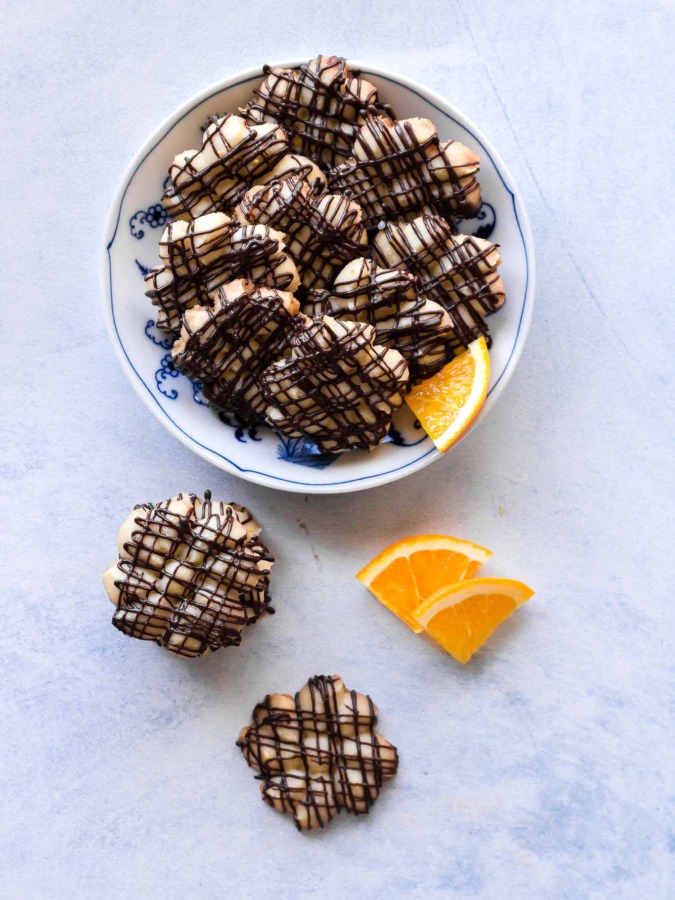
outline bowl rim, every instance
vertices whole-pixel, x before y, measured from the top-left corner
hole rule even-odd
[[[433,447],[417,459],[378,474],[353,477],[341,482],[317,484],[293,480],[245,468],[202,444],[174,421],[147,387],[128,356],[117,329],[113,308],[112,263],[111,249],[120,223],[123,201],[133,178],[140,166],[165,138],[167,133],[197,106],[214,96],[245,81],[263,77],[263,64],[237,73],[209,85],[189,98],[162,120],[134,155],[118,183],[104,227],[103,254],[101,274],[101,294],[107,331],[115,354],[133,389],[157,420],[179,441],[206,461],[227,472],[259,485],[293,493],[334,494],[369,489],[392,482],[419,471],[444,455]],[[513,374],[523,351],[532,320],[536,283],[536,266],[533,237],[521,193],[500,154],[471,118],[436,92],[413,79],[378,66],[356,61],[348,63],[352,69],[390,81],[412,92],[469,131],[490,159],[512,202],[514,214],[524,245],[526,270],[524,299],[516,332],[516,338],[503,371],[489,392],[479,416],[453,448],[481,423],[495,405]],[[297,68],[307,61],[303,59],[266,64],[274,67]]]

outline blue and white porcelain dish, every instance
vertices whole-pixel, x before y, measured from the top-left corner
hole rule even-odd
[[[220,468],[252,482],[284,490],[307,493],[337,493],[379,486],[417,471],[441,457],[406,407],[397,414],[390,437],[372,452],[354,451],[338,455],[320,454],[310,442],[284,438],[265,426],[245,430],[205,405],[198,388],[171,366],[170,340],[154,326],[154,309],[144,294],[143,274],[158,261],[158,244],[168,218],[160,200],[170,164],[177,152],[199,145],[202,128],[210,116],[233,112],[244,105],[263,76],[261,68],[229,78],[191,99],[168,118],[145,143],[129,166],[115,197],[107,224],[103,265],[103,298],[108,331],[118,358],[137,394],[168,431],[199,455]],[[503,308],[489,320],[492,339],[489,395],[477,422],[489,413],[511,377],[523,348],[532,313],[535,285],[534,255],[531,233],[520,193],[495,149],[465,115],[442,98],[407,78],[367,65],[358,65],[367,79],[378,87],[380,99],[390,104],[400,118],[418,116],[432,119],[443,139],[456,138],[477,152],[481,159],[480,180],[484,202],[478,218],[461,223],[461,231],[490,239],[500,245],[503,262],[500,269],[508,297]],[[282,63],[292,68],[300,63]]]

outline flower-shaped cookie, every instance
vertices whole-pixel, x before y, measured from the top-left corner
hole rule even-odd
[[[261,617],[269,600],[268,589],[273,558],[259,538],[260,528],[246,509],[237,505],[213,501],[208,490],[202,501],[193,494],[180,494],[169,500],[136,508],[121,527],[118,540],[119,560],[108,568],[103,577],[106,592],[116,608],[113,618],[114,626],[129,636],[156,642],[178,656],[197,657],[224,646],[237,646],[240,642],[243,628]]]
[[[436,127],[428,119],[414,118],[394,122],[381,116],[367,115],[356,137],[351,158],[331,171],[329,178],[330,190],[347,193],[363,208],[365,222],[369,228],[383,219],[396,218],[425,209],[438,209],[449,216],[468,217],[475,215],[481,205],[480,190],[476,177],[479,167],[479,157],[458,141],[440,141]]]
[[[362,223],[362,211],[357,204],[342,196],[316,193],[303,178],[292,175],[266,185],[255,186],[245,193],[235,212],[241,222],[260,224],[282,231],[285,235],[287,250],[299,268],[303,285],[309,290],[320,290],[331,284],[334,277],[346,262],[367,251],[367,235]]]
[[[165,231],[160,243],[160,257],[162,263],[150,270],[146,276],[147,294],[158,308],[157,327],[178,334],[183,312],[197,304],[210,305],[209,295],[219,287],[231,280],[240,278],[284,291],[293,291],[300,285],[297,268],[287,252],[284,242],[284,235],[264,225],[244,226],[223,213],[213,213],[198,218],[188,223],[181,221],[172,222]]]
[[[288,141],[284,130],[274,123],[251,124],[239,116],[228,114],[220,118],[212,119],[203,134],[202,147],[198,150],[191,149],[177,155],[169,170],[169,184],[162,199],[165,208],[172,217],[190,219],[213,212],[226,211],[235,204],[241,193],[275,167],[288,150]]]
[[[454,355],[455,340],[451,319],[443,307],[429,300],[418,291],[415,277],[402,268],[384,269],[367,259],[352,260],[338,275],[332,289],[313,296],[304,307],[304,311],[313,315],[328,315],[336,319],[370,323],[376,328],[378,343],[398,350],[408,362],[411,384],[430,377],[447,363]]]
[[[327,316],[313,319],[298,316],[290,343],[291,355],[274,363],[261,375],[260,384],[267,403],[266,419],[270,425],[288,437],[311,439],[323,453],[335,453],[354,448],[371,449],[379,444],[389,431],[393,413],[401,404],[409,379],[408,366],[399,351],[375,345],[376,331],[372,325],[333,319]]]
[[[250,423],[263,418],[266,403],[258,387],[259,375],[273,362],[282,356],[288,344],[293,320],[300,307],[292,294],[237,280],[226,284],[211,295],[210,307],[196,306],[184,312],[181,334],[172,349],[173,362],[177,369],[203,385],[203,395],[215,407],[238,414],[242,422]]]
[[[304,831],[326,826],[342,809],[356,815],[368,812],[374,803],[384,782],[394,777],[399,766],[396,747],[375,731],[378,720],[378,710],[369,697],[347,689],[339,676],[314,676],[295,696],[284,694],[269,695],[253,710],[253,724],[243,729],[237,742],[249,766],[261,773],[263,800],[277,810],[291,814],[298,829]]]
[[[378,111],[384,108],[378,104],[376,88],[360,76],[360,72],[351,69],[343,58],[332,56],[319,56],[295,70],[269,67],[264,68],[264,80],[243,113],[248,120],[255,123],[270,122],[278,123],[287,131],[292,148],[324,165],[334,165],[342,159],[349,156],[361,115],[367,110]]]
[[[505,301],[504,286],[497,270],[501,261],[498,246],[477,237],[453,234],[450,225],[440,216],[423,215],[407,223],[398,222],[388,223],[376,236],[373,243],[373,253],[375,260],[385,266],[395,267],[402,265],[417,277],[420,288],[426,297],[444,307],[450,315],[457,340],[463,347],[481,335],[489,336],[485,317],[497,311]]]

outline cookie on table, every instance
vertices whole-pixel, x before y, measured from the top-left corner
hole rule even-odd
[[[260,376],[260,385],[267,404],[265,419],[272,427],[287,437],[311,439],[323,453],[337,453],[352,449],[372,449],[382,441],[389,431],[393,414],[402,403],[409,380],[408,367],[400,352],[376,344],[376,329],[370,324],[336,320],[328,316],[313,318],[298,316],[289,343],[290,354],[272,364]]]
[[[106,592],[116,608],[112,621],[116,628],[130,637],[153,641],[177,656],[191,658],[225,647],[239,645],[243,628],[261,619],[268,605],[270,574],[274,559],[260,539],[261,528],[246,509],[237,504],[213,501],[208,490],[202,500],[193,494],[181,494],[160,503],[140,505],[129,516],[120,529],[118,540],[119,560],[107,569],[103,577]]]
[[[259,376],[273,362],[282,356],[288,346],[294,318],[299,310],[299,304],[292,294],[241,280],[236,280],[224,285],[210,296],[211,303],[208,307],[196,306],[183,313],[181,334],[171,350],[174,367],[202,385],[202,393],[206,400],[219,409],[237,414],[244,424],[262,420],[267,405],[258,385]]]
[[[457,344],[464,347],[481,335],[489,337],[485,318],[498,310],[505,302],[505,290],[497,269],[501,262],[498,246],[480,238],[454,233],[448,222],[440,216],[423,215],[410,222],[388,222],[375,236],[372,247],[374,260],[382,265],[390,267],[403,266],[417,277],[420,289],[428,299],[442,306],[450,316]]]
[[[339,676],[314,676],[297,694],[270,694],[254,708],[251,725],[243,729],[237,743],[250,767],[260,773],[262,798],[270,806],[292,816],[299,831],[325,827],[342,810],[355,815],[369,813],[384,783],[395,776],[398,766],[398,749],[376,731],[378,712],[370,697],[347,689]]]
[[[257,180],[255,184],[268,184],[273,181],[278,181],[295,175],[300,180],[306,182],[309,188],[313,189],[314,193],[321,193],[326,190],[328,181],[327,175],[312,160],[295,153],[287,153],[269,173]]]

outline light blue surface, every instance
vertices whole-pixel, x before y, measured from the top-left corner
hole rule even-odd
[[[3,78],[2,257],[4,367],[2,569],[0,896],[11,898],[390,898],[665,898],[673,895],[672,547],[673,445],[672,297],[674,14],[672,3],[580,2],[525,3],[224,3],[5,3],[0,25],[0,69]],[[337,498],[288,495],[243,483],[208,466],[171,438],[139,403],[113,357],[101,315],[99,275],[102,230],[111,197],[127,162],[151,129],[182,101],[214,80],[260,61],[311,55],[317,51],[344,53],[416,78],[460,105],[494,141],[525,195],[538,253],[538,302],[525,356],[497,409],[448,459],[395,485]],[[99,573],[115,555],[115,530],[134,503],[203,487],[253,506],[279,559],[273,586],[278,614],[261,624],[239,649],[190,666],[114,632]],[[233,742],[266,690],[295,690],[313,673],[336,671],[380,705],[382,732],[400,748],[401,769],[368,818],[341,818],[326,833],[304,837],[257,799],[258,787]],[[405,533],[447,532],[473,539],[495,550],[488,572],[529,581],[538,594],[465,670],[404,628],[362,590],[352,575],[378,549]]]

